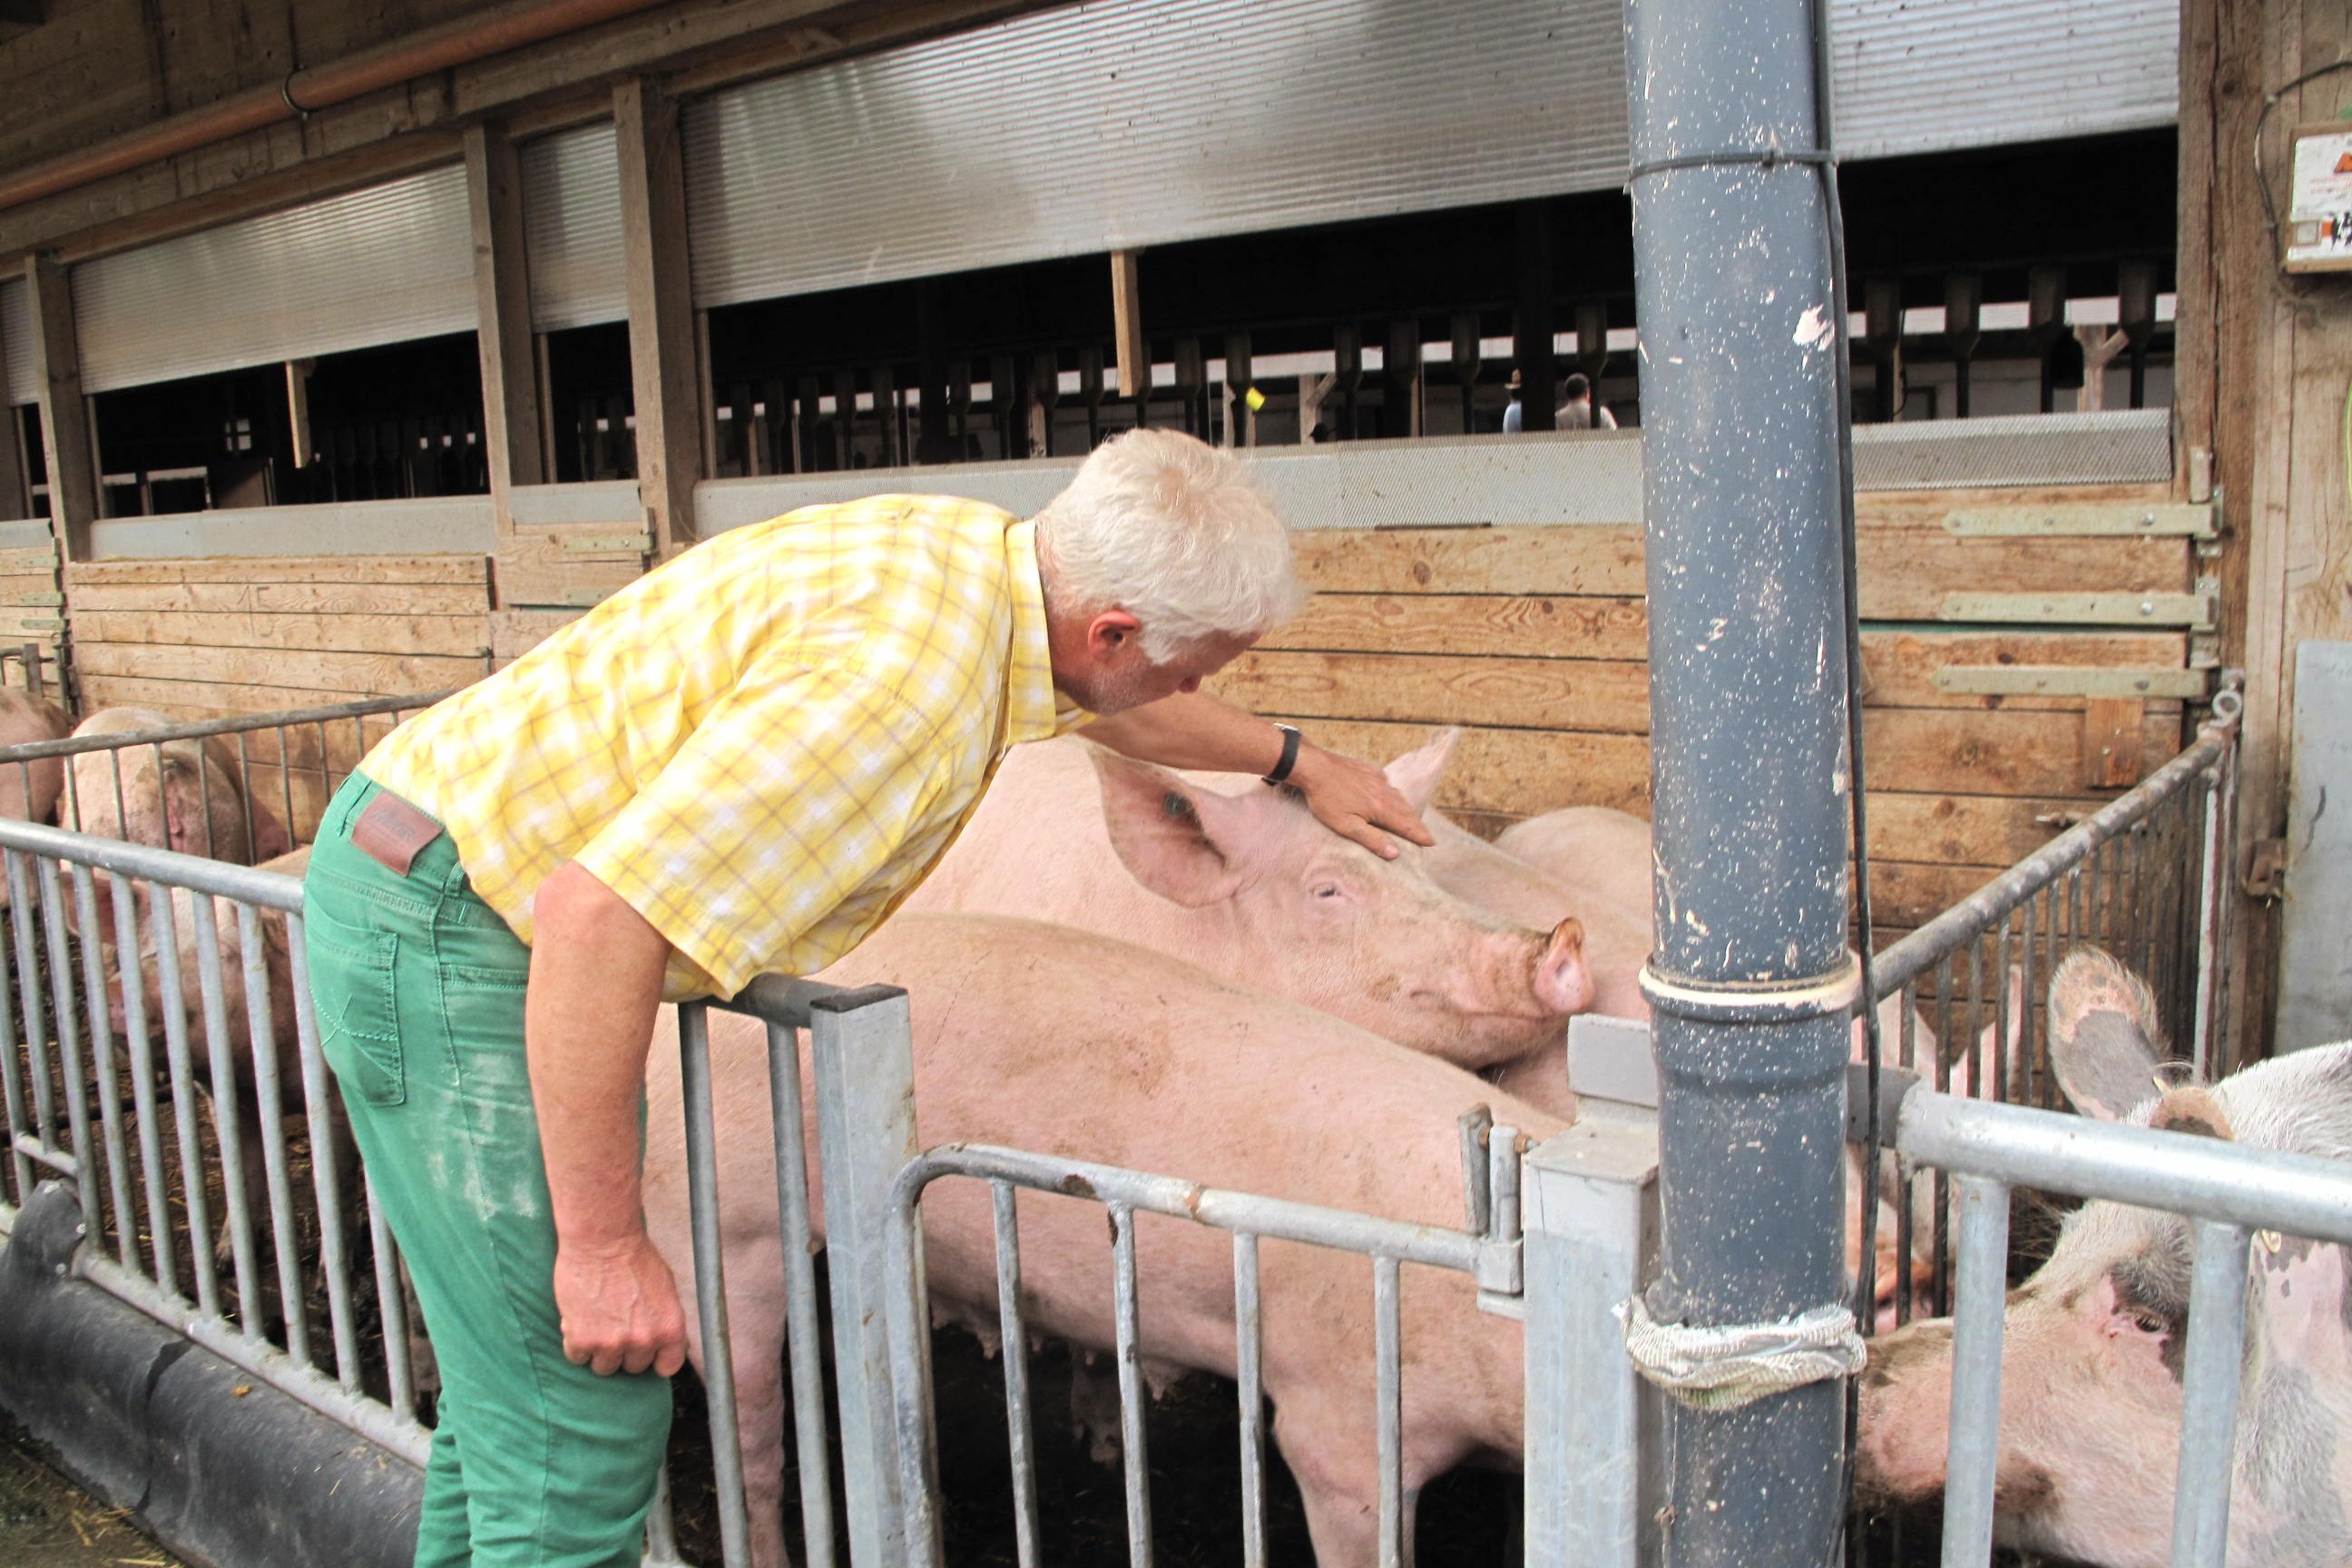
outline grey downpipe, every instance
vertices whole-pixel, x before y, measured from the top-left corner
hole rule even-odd
[[[1659,1275],[1646,1303],[1658,1322],[1700,1327],[1770,1323],[1843,1301],[1842,1165],[1847,1019],[1859,981],[1848,947],[1848,758],[1837,387],[1840,337],[1822,185],[1811,0],[1657,0],[1628,5],[1628,84],[1647,523],[1657,947],[1645,975],[1660,1072],[1662,1239]],[[1662,1534],[1668,1564],[1815,1565],[1828,1560],[1841,1523],[1843,1388],[1817,1381],[1725,1411],[1669,1406],[1664,1449],[1672,1504]]]

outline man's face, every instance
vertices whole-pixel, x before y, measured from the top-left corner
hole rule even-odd
[[[1218,635],[1181,647],[1166,664],[1154,664],[1143,658],[1139,641],[1131,636],[1094,661],[1093,668],[1083,675],[1064,674],[1059,685],[1089,712],[1106,716],[1137,708],[1178,693],[1196,691],[1203,679],[1218,671],[1255,643],[1256,638]]]

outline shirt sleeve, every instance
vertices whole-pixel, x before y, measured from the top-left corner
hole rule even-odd
[[[665,765],[576,855],[577,862],[638,911],[728,996],[759,973],[791,963],[793,945],[840,904],[883,875],[939,794],[943,759],[925,721],[898,695],[850,672],[806,668],[749,674],[703,721]]]

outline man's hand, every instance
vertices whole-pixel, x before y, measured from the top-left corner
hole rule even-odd
[[[1392,858],[1401,851],[1389,834],[1392,833],[1426,847],[1434,838],[1409,801],[1389,783],[1382,771],[1370,763],[1310,745],[1303,745],[1288,782],[1299,789],[1313,815],[1330,830],[1361,844],[1384,858]]]
[[[652,1370],[665,1377],[677,1373],[687,1357],[684,1314],[671,1269],[641,1231],[615,1244],[594,1247],[560,1243],[552,1279],[566,1358],[601,1376]]]

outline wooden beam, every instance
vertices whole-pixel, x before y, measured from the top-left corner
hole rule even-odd
[[[657,84],[634,78],[616,86],[614,96],[628,308],[639,485],[656,555],[666,558],[695,543],[691,488],[700,476],[701,440],[700,377],[695,360],[682,153],[677,106]]]
[[[0,506],[9,518],[26,518],[31,516],[28,455],[26,449],[24,422],[18,408],[0,403],[5,408],[8,428],[0,435]]]
[[[517,150],[501,127],[478,124],[467,129],[465,143],[483,394],[485,450],[499,536],[503,540],[512,533],[511,493],[514,486],[545,483],[541,410],[530,307],[521,180]]]
[[[37,257],[26,268],[37,396],[45,444],[52,530],[66,561],[87,560],[90,552],[90,528],[99,512],[97,467],[82,387],[68,273],[53,258]]]
[[[1148,389],[1150,384],[1150,361],[1140,316],[1139,250],[1117,250],[1110,257],[1116,355],[1120,397],[1132,398]]]
[[[295,468],[299,469],[307,467],[312,456],[313,432],[308,395],[308,382],[315,361],[304,359],[285,362],[289,405],[289,432]]]

